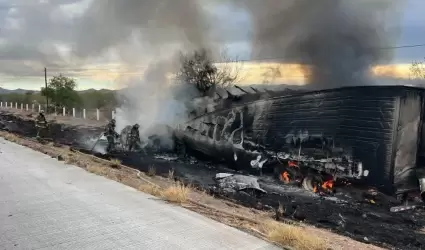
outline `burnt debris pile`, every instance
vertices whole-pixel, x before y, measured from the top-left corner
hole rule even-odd
[[[254,207],[267,207],[275,209],[281,202],[285,207],[285,215],[295,219],[301,219],[333,229],[362,241],[383,242],[391,241],[393,245],[410,242],[412,248],[424,244],[408,235],[408,241],[396,237],[397,242],[382,236],[394,234],[401,228],[409,227],[411,235],[417,236],[424,222],[416,215],[424,213],[413,209],[424,207],[419,194],[424,192],[419,183],[425,176],[421,174],[421,147],[422,105],[425,93],[423,89],[395,86],[363,86],[310,92],[300,91],[295,93],[275,92],[271,94],[247,93],[240,95],[229,95],[212,111],[197,116],[175,130],[175,138],[182,152],[223,163],[235,170],[247,174],[255,174],[259,180],[259,188],[250,180],[244,179],[248,183],[241,184],[241,178],[234,175],[218,178],[219,185],[213,191]],[[393,212],[401,212],[409,209],[415,210],[408,214],[389,214]],[[377,229],[387,231],[382,235],[372,236]],[[360,223],[357,216],[363,216],[368,222]],[[267,184],[267,176],[272,176],[273,181]],[[372,186],[374,191],[360,191]],[[404,222],[400,225],[392,225],[400,222],[401,217]],[[293,185],[294,189],[283,188]]]
[[[424,96],[424,90],[399,86],[390,87],[380,86],[363,86],[311,92],[302,92],[296,93],[276,92],[271,96],[258,96],[257,100],[251,94],[246,94],[248,101],[244,101],[244,95],[236,100],[232,99],[225,99],[212,112],[204,113],[177,127],[174,133],[176,142],[182,150],[225,162],[236,169],[263,172],[275,172],[283,182],[301,181],[303,186],[311,191],[333,185],[338,182],[362,183],[373,186],[388,194],[398,194],[413,190],[419,190],[417,170],[420,166],[416,163],[419,152],[422,103]]]

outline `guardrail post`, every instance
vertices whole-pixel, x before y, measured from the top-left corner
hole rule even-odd
[[[23,104],[21,102],[21,110],[23,110]]]
[[[31,110],[33,113],[34,109],[35,104],[32,104],[32,108]]]
[[[0,102],[0,106],[3,107],[3,102]]]
[[[66,110],[64,106],[63,108],[63,116],[67,115],[66,114]]]
[[[112,119],[115,119],[115,112],[116,111],[112,110]]]
[[[75,108],[73,108],[72,111],[73,117],[75,117]]]
[[[96,118],[99,122],[100,119],[100,116],[99,109],[96,109]]]
[[[86,109],[83,109],[83,119],[86,119]]]
[[[18,103],[16,101],[15,105],[15,109],[18,109]]]
[[[38,107],[38,111],[41,112],[41,105],[39,103]]]
[[[30,110],[29,109],[28,105],[29,106],[30,105],[26,104],[26,111]]]

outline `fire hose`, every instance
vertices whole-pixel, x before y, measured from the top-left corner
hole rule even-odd
[[[94,144],[90,151],[91,152],[93,152],[94,149],[97,144],[104,134],[103,132],[102,132]]]

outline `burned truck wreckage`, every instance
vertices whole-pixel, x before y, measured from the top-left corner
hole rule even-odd
[[[425,89],[402,86],[360,86],[318,91],[271,91],[261,92],[253,88],[249,91],[239,88],[245,94],[235,95],[227,91],[227,97],[220,97],[216,104],[214,111],[196,115],[192,120],[178,126],[174,132],[177,147],[185,153],[189,152],[225,162],[237,170],[271,172],[284,183],[297,185],[314,192],[330,192],[334,185],[357,183],[373,187],[384,193],[401,197],[409,193],[420,194],[425,201],[425,175],[423,170],[425,158],[423,122]]]

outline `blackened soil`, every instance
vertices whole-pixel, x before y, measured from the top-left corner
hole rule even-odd
[[[242,192],[228,193],[222,193],[215,189],[213,178],[217,172],[233,172],[222,165],[188,159],[182,159],[170,154],[144,154],[132,153],[105,156],[99,154],[98,156],[108,158],[119,158],[123,164],[129,165],[142,171],[146,171],[153,166],[159,175],[168,176],[169,170],[174,170],[174,175],[181,180],[206,189],[223,198],[232,200],[241,204],[259,209],[274,210],[280,206],[284,208],[284,213],[277,216],[282,220],[301,220],[321,228],[325,228],[342,235],[348,236],[356,240],[392,249],[425,249],[425,212],[421,209],[395,213],[389,212],[389,207],[398,203],[391,198],[381,195],[373,197],[374,204],[365,201],[364,192],[358,187],[341,187],[333,196],[322,196],[311,193],[292,186],[285,186],[269,175],[260,176],[259,181],[262,188],[268,191],[268,194],[260,196]],[[61,124],[52,124],[49,135],[55,142],[74,146],[83,151],[89,152],[96,137],[101,133],[102,128],[69,126]],[[36,133],[33,121],[17,117],[11,114],[1,113],[0,118],[0,128],[29,137],[34,137]],[[105,147],[104,143],[100,142],[98,147]]]

